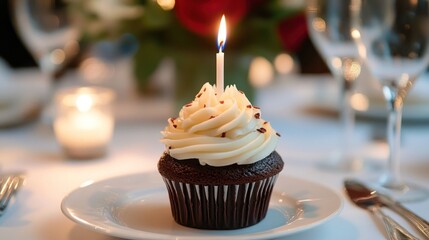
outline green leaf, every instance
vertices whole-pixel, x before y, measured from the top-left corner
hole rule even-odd
[[[145,91],[148,86],[149,79],[156,69],[161,61],[165,56],[162,47],[155,41],[151,39],[147,39],[142,41],[139,48],[137,52],[134,56],[134,73],[136,77],[137,83],[140,90]]]
[[[166,11],[161,8],[156,2],[157,1],[148,1],[146,5],[145,4],[144,12],[142,16],[142,23],[146,31],[147,30],[158,30],[166,28],[171,23],[172,11]]]

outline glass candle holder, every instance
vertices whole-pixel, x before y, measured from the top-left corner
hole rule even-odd
[[[79,87],[65,89],[58,92],[55,97],[55,109],[56,113],[54,123],[54,129],[57,140],[65,152],[68,157],[79,159],[95,158],[102,156],[106,153],[107,147],[112,137],[114,125],[114,117],[112,104],[115,96],[113,91],[105,88],[95,87]]]

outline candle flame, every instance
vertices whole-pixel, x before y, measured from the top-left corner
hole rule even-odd
[[[217,42],[218,46],[220,52],[222,52],[225,46],[226,38],[227,33],[226,26],[225,16],[223,14],[220,23],[218,34]]]
[[[78,110],[78,111],[82,112],[86,112],[87,111],[92,107],[93,103],[93,101],[91,97],[85,94],[81,94],[83,95],[79,95],[76,100],[76,106]]]

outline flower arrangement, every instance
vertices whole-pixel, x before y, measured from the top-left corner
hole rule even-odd
[[[257,0],[110,0],[74,1],[71,7],[83,32],[83,40],[90,41],[105,39],[115,39],[126,33],[131,34],[137,41],[139,46],[134,56],[134,72],[137,79],[139,88],[143,90],[148,87],[148,80],[163,59],[170,58],[175,61],[177,73],[176,88],[179,94],[188,92],[192,93],[197,91],[203,82],[215,82],[215,54],[218,50],[216,44],[216,39],[220,19],[223,13],[227,17],[228,35],[225,51],[225,84],[235,84],[241,89],[246,91],[251,88],[247,76],[250,62],[254,56],[262,56],[271,62],[277,54],[283,51],[293,52],[300,48],[301,44],[307,33],[302,0],[273,0],[267,1]]]

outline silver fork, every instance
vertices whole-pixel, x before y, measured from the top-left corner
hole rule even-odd
[[[7,207],[11,199],[23,183],[24,181],[24,176],[21,174],[12,174],[10,175],[5,175],[0,177],[0,216],[3,214]]]

